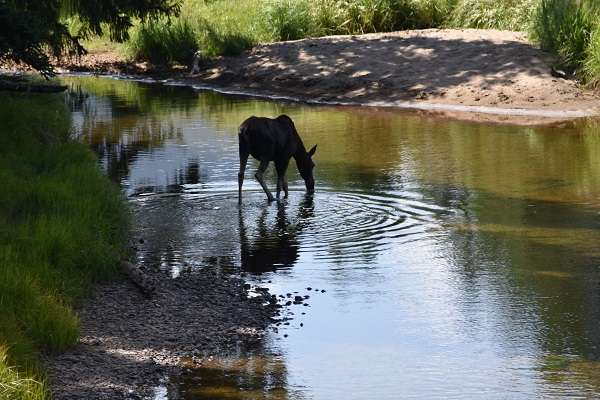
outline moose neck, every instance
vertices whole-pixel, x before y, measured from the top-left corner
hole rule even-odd
[[[307,152],[301,140],[299,140],[297,151],[293,155],[296,162],[297,167],[303,177],[309,166],[309,157]]]

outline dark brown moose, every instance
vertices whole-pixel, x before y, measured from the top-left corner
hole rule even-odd
[[[281,115],[275,119],[251,116],[242,123],[239,130],[239,144],[240,166],[238,177],[238,183],[239,189],[238,194],[240,204],[242,197],[242,188],[246,166],[249,154],[261,162],[255,176],[265,192],[269,201],[273,201],[274,197],[265,184],[263,176],[271,160],[275,163],[277,175],[277,198],[281,197],[279,192],[283,189],[286,199],[288,195],[288,187],[286,173],[290,158],[294,157],[299,172],[305,182],[307,191],[311,195],[314,191],[314,184],[313,169],[315,165],[311,159],[316,150],[316,144],[307,152],[291,118],[286,115]]]

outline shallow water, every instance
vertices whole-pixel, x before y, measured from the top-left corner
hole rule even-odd
[[[466,123],[437,119],[425,114],[356,108],[306,106],[231,97],[189,89],[100,78],[64,78],[73,86],[68,100],[74,112],[74,132],[96,151],[107,174],[122,186],[134,209],[140,261],[164,271],[166,276],[185,274],[189,269],[218,268],[225,273],[244,274],[250,283],[268,287],[276,294],[309,295],[308,306],[286,306],[289,325],[274,327],[260,347],[217,358],[178,380],[181,398],[198,399],[329,399],[600,397],[600,250],[600,127],[589,121],[542,128],[529,128]],[[306,197],[293,161],[289,170],[290,199],[269,205],[251,174],[257,163],[249,165],[242,208],[237,205],[237,126],[249,115],[275,116],[282,113],[292,116],[307,147],[318,142],[315,197]]]

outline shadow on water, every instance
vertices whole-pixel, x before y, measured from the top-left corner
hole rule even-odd
[[[298,238],[302,231],[309,223],[310,219],[314,217],[314,200],[312,195],[305,195],[303,201],[299,204],[297,213],[295,217],[288,217],[288,213],[286,201],[276,201],[277,213],[273,226],[269,226],[267,219],[268,208],[264,208],[260,214],[256,223],[257,231],[254,241],[249,238],[244,220],[244,212],[241,206],[239,212],[239,228],[241,249],[240,253],[241,271],[254,274],[258,274],[292,267],[298,259],[300,244]]]

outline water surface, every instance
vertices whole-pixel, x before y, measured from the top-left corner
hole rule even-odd
[[[184,88],[107,79],[67,78],[73,89],[68,99],[74,111],[74,131],[96,151],[107,174],[122,187],[134,208],[136,231],[145,241],[139,245],[140,262],[165,271],[165,279],[205,268],[217,268],[225,273],[242,274],[252,283],[270,287],[275,294],[309,295],[308,306],[286,306],[289,325],[275,326],[259,348],[240,348],[238,353],[213,359],[194,372],[179,379],[181,397],[191,399],[336,399],[596,397],[600,395],[600,250],[600,128],[590,121],[540,128],[530,128],[455,122],[417,113],[356,108],[306,106],[226,96]],[[284,112],[292,117],[307,147],[317,143],[316,166],[317,193],[307,198],[293,161],[289,169],[290,199],[269,204],[252,176],[256,163],[249,165],[242,207],[237,204],[237,126],[250,115],[276,116]]]

